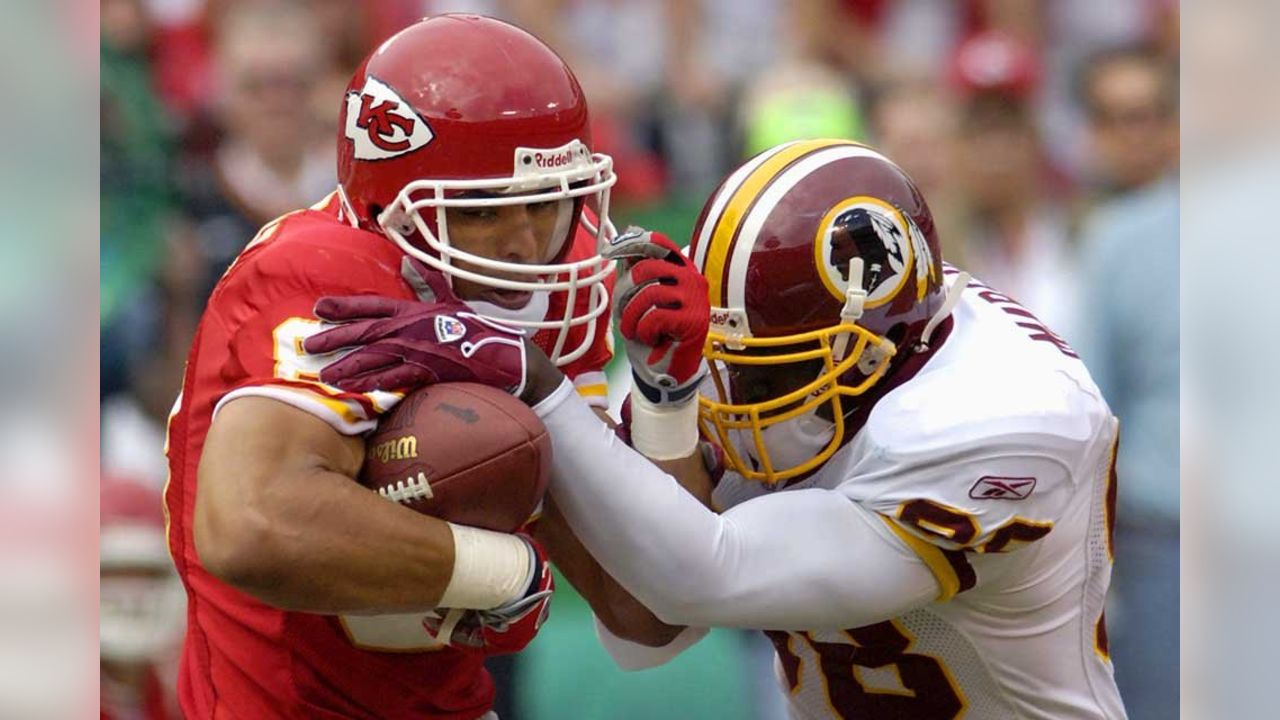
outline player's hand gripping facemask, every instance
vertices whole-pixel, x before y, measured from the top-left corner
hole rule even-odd
[[[633,227],[611,240],[604,256],[619,261],[615,292],[614,317],[623,336],[634,379],[631,399],[635,419],[632,428],[633,447],[653,460],[669,460],[684,457],[695,451],[698,441],[696,396],[699,385],[707,370],[701,358],[710,323],[706,281],[684,254],[665,236]]]
[[[632,226],[611,241],[604,257],[619,261],[615,290],[614,316],[622,335],[637,387],[650,402],[657,404],[681,404],[694,396],[705,373],[702,352],[709,327],[709,310],[706,281],[675,244],[664,235]]]

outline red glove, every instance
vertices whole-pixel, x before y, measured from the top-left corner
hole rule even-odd
[[[402,262],[402,274],[423,301],[401,300],[370,295],[320,298],[313,311],[320,320],[342,324],[304,339],[303,346],[307,353],[318,354],[350,350],[320,371],[320,381],[354,393],[375,390],[410,390],[425,385],[446,382],[479,382],[518,394],[523,390],[526,376],[524,335],[518,330],[479,316],[453,294],[444,276],[407,256]]]
[[[710,311],[707,282],[673,242],[662,234],[631,227],[613,240],[604,255],[619,262],[615,291],[614,316],[623,337],[637,387],[650,402],[657,404],[678,404],[694,396],[704,373],[702,355],[710,321]]]
[[[488,655],[498,655],[518,652],[528,645],[536,635],[549,613],[549,608],[554,589],[553,577],[542,547],[528,535],[521,533],[518,535],[530,544],[535,565],[532,581],[525,595],[500,607],[488,610],[448,611],[440,621],[427,619],[434,627],[427,628],[438,636],[444,624],[450,621],[450,613],[462,612],[450,631],[449,645],[479,650]]]

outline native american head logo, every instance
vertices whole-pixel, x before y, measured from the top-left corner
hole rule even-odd
[[[843,299],[850,282],[850,260],[856,257],[863,260],[862,288],[867,291],[867,303],[871,307],[887,302],[905,287],[912,267],[919,262],[929,262],[929,253],[923,236],[913,222],[895,207],[876,198],[860,196],[844,200],[827,213],[818,231],[815,258],[827,287],[836,298]]]

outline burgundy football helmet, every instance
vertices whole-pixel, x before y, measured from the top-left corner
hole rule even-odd
[[[689,253],[708,281],[712,316],[706,354],[719,398],[701,397],[700,421],[703,433],[719,439],[731,467],[745,477],[772,483],[806,474],[826,461],[845,441],[843,397],[863,394],[879,382],[891,365],[921,345],[946,314],[941,252],[932,216],[919,190],[900,168],[871,148],[845,140],[812,140],[783,144],[757,155],[729,175],[706,203],[695,229]],[[771,390],[754,390],[744,378],[762,376],[773,377]],[[779,384],[775,378],[789,374],[793,380]]]
[[[354,74],[341,109],[338,139],[338,176],[341,195],[353,225],[387,235],[406,252],[447,275],[496,288],[528,292],[544,299],[552,292],[567,293],[563,318],[545,318],[546,303],[531,303],[531,312],[495,313],[500,320],[529,330],[559,329],[558,350],[572,327],[587,325],[579,346],[553,353],[562,365],[583,354],[594,336],[598,320],[609,311],[605,281],[613,266],[598,255],[570,262],[566,260],[579,222],[595,233],[598,245],[612,228],[608,215],[608,190],[616,181],[609,156],[591,153],[587,103],[576,78],[563,61],[539,39],[516,27],[488,17],[450,14],[426,18],[392,36],[373,51]],[[541,203],[558,202],[555,230],[546,256],[537,264],[511,263],[462,251],[450,244],[445,208]],[[599,220],[592,224],[581,211],[588,200]],[[457,267],[459,261],[484,272]]]

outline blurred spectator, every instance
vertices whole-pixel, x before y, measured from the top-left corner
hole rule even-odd
[[[574,68],[590,104],[592,133],[596,149],[613,157],[619,181],[612,192],[615,205],[652,202],[665,194],[668,174],[660,150],[660,118],[654,102],[662,87],[667,42],[665,4],[657,2],[627,1],[596,3],[567,0],[511,0],[506,5],[509,19],[545,41]]]
[[[1092,171],[1095,180],[1104,193],[1124,195],[1148,186],[1166,177],[1175,165],[1179,147],[1179,129],[1177,123],[1178,89],[1174,71],[1154,46],[1124,46],[1097,53],[1085,66],[1080,78],[1080,100],[1090,122]]]
[[[1044,66],[1044,86],[1037,103],[1042,131],[1046,140],[1046,149],[1057,170],[1075,178],[1081,176],[1091,154],[1088,149],[1089,122],[1081,116],[1074,79],[1076,72],[1088,58],[1102,49],[1140,42],[1166,35],[1171,22],[1176,29],[1177,0],[1045,0],[1038,3],[1014,3],[1040,6],[1040,44]]]
[[[175,226],[167,238],[161,275],[145,289],[138,304],[139,311],[131,314],[129,319],[147,325],[138,333],[146,338],[145,351],[132,354],[125,372],[128,391],[113,394],[101,400],[100,464],[103,472],[133,478],[159,489],[166,481],[168,469],[164,453],[167,419],[181,387],[183,368],[199,310],[197,303],[202,301],[190,286],[190,279],[196,276],[198,265],[195,239],[187,226]]]
[[[944,259],[961,267],[967,267],[964,251],[966,233],[962,211],[963,181],[958,171],[956,110],[954,100],[941,85],[922,78],[904,78],[886,83],[873,93],[869,116],[872,144],[906,171],[916,183],[928,201],[939,230]]]
[[[1030,46],[1039,44],[1045,3],[1003,0],[801,0],[790,4],[800,46],[806,56],[818,58],[842,70],[860,84],[880,84],[903,74],[937,78],[944,74],[955,51],[963,39],[985,30],[997,31]]]
[[[148,49],[150,24],[141,0],[109,0],[102,5],[100,178],[101,184],[100,318],[101,322],[101,394],[105,396],[125,387],[130,360],[150,343],[144,308],[138,307],[163,258],[163,238],[174,203],[172,191],[172,135],[164,109],[152,91]]]
[[[876,84],[901,73],[935,75],[947,53],[951,51],[963,25],[971,18],[974,2],[956,2],[948,0],[799,0],[791,4],[790,24],[796,38],[796,48],[802,57],[818,61],[838,70],[853,83],[860,85]]]
[[[205,27],[206,9],[204,0],[146,0],[145,5],[153,22],[152,53],[156,89],[169,111],[181,122],[189,121],[196,114],[205,110],[212,93],[212,65],[208,34]]]
[[[133,481],[104,477],[101,485],[100,598],[101,715],[104,720],[166,720],[179,718],[174,683],[178,648],[181,642],[185,616],[185,595],[172,564],[167,547],[159,487]]]
[[[957,50],[950,65],[951,81],[964,93],[975,99],[997,96],[1021,107],[1029,106],[1042,81],[1042,70],[1039,57],[1031,45],[1008,33],[999,31],[987,31],[970,36]]]
[[[750,87],[742,105],[742,123],[745,133],[744,155],[754,155],[775,145],[794,140],[816,138],[840,138],[858,140],[864,136],[862,115],[854,97],[854,91],[843,78],[827,67],[816,63],[795,62],[780,65],[764,74]]]
[[[1040,74],[1032,51],[1009,35],[991,34],[974,37],[958,50],[954,78],[964,96],[961,125],[960,177],[964,178],[970,214],[964,254],[970,269],[977,277],[1015,298],[1067,341],[1074,339],[1078,298],[1073,258],[1069,245],[1067,215],[1054,193],[1030,98]]]
[[[672,191],[708,195],[741,154],[741,130],[734,121],[735,98],[741,95],[745,85],[766,74],[768,69],[784,62],[791,51],[783,23],[783,8],[768,0],[702,0],[698,2],[667,0],[666,31],[670,42],[665,69],[665,90],[658,99],[661,142],[671,171]]]
[[[1177,78],[1158,53],[1148,47],[1128,46],[1100,53],[1088,62],[1081,76],[1082,101],[1089,117],[1097,181],[1108,197],[1086,218],[1083,235],[1086,328],[1080,346],[1091,372],[1120,421],[1122,430],[1118,464],[1119,481],[1113,606],[1108,612],[1117,680],[1132,720],[1176,717],[1178,712],[1179,646],[1179,219],[1177,167]]]
[[[186,210],[194,220],[202,256],[201,297],[206,296],[228,265],[263,224],[284,213],[314,203],[334,188],[336,159],[332,131],[340,100],[329,97],[330,118],[317,118],[313,93],[332,66],[326,45],[316,41],[319,26],[306,5],[289,2],[254,3],[240,2],[229,5],[217,20],[216,35],[217,121],[222,134],[210,155],[189,157],[183,170]]]
[[[640,146],[660,157],[669,194],[705,196],[738,156],[739,139],[734,120],[735,99],[743,85],[764,72],[776,58],[786,55],[787,38],[783,25],[783,7],[769,0],[701,0],[697,2],[625,0],[603,3],[580,0],[512,0],[512,20],[547,41],[572,67],[581,68],[580,79],[591,104],[594,122],[615,125],[600,136],[623,141],[626,152],[617,152],[613,146],[597,143],[603,152],[614,153],[620,178],[618,202],[625,204],[630,162],[640,158],[632,149]]]
[[[388,5],[401,5],[405,3],[379,0],[369,3],[362,0],[307,0],[304,7],[311,17],[316,39],[322,38],[336,70],[335,75],[349,77],[375,43],[385,38],[374,33],[391,34],[428,13],[424,12],[417,13],[385,31],[380,27],[376,27],[375,13],[386,9]]]

